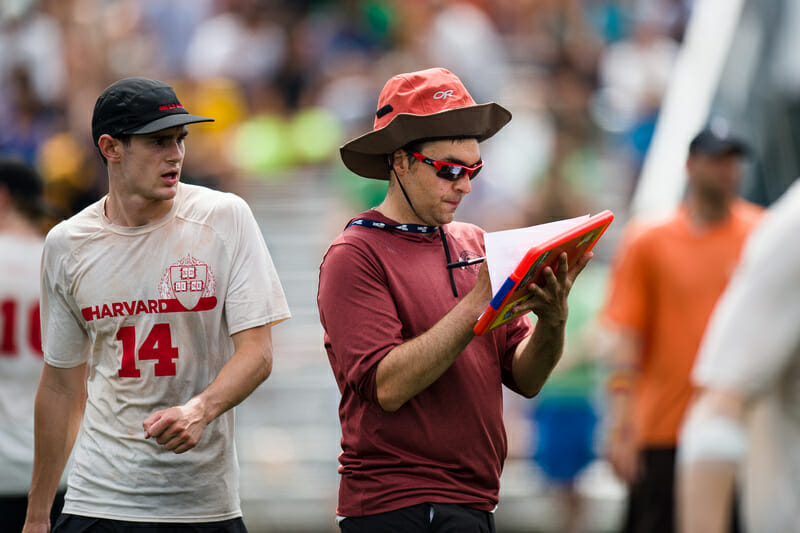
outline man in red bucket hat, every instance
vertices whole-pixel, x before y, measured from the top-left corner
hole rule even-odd
[[[547,270],[545,286],[528,286],[534,296],[521,307],[538,315],[535,329],[526,315],[476,338],[472,328],[492,297],[487,266],[466,261],[484,256],[483,230],[473,225],[454,221],[455,211],[483,166],[478,143],[497,133],[511,118],[510,112],[496,103],[476,104],[459,79],[446,69],[436,68],[394,76],[380,94],[373,130],[341,147],[342,160],[349,169],[365,178],[389,180],[386,196],[378,206],[355,217],[330,246],[321,264],[318,303],[328,356],[342,396],[339,409],[343,437],[339,471],[341,475],[337,513],[342,532],[406,531],[495,531],[493,514],[498,502],[499,479],[507,448],[502,412],[502,384],[529,398],[537,394],[562,353],[569,289],[591,256],[586,254],[570,272],[564,255],[555,270]]]

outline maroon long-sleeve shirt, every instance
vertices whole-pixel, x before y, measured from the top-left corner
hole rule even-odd
[[[325,335],[325,347],[342,397],[339,408],[342,431],[341,477],[337,515],[353,517],[381,513],[425,502],[462,503],[481,510],[491,510],[497,505],[500,473],[508,449],[503,421],[502,383],[516,390],[511,371],[512,355],[517,344],[533,330],[529,318],[523,317],[472,340],[449,369],[435,382],[393,413],[383,411],[376,400],[376,365],[392,348],[427,331],[473,288],[480,264],[453,270],[459,298],[453,296],[440,231],[424,234],[351,226],[332,243],[321,264],[318,304]],[[473,225],[455,222],[444,227],[452,261],[484,255],[483,230]],[[397,225],[373,209],[357,217]]]

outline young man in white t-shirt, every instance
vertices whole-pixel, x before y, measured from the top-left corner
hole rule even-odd
[[[214,531],[245,531],[240,510],[232,409],[270,375],[272,358],[271,326],[291,316],[264,239],[247,204],[238,196],[180,183],[188,124],[213,120],[188,114],[168,84],[143,78],[125,78],[108,87],[97,100],[92,121],[93,139],[109,169],[109,195],[53,229],[47,236],[42,263],[42,330],[45,365],[36,399],[36,451],[25,532],[48,531],[47,513],[67,456],[75,442],[74,464],[70,473],[64,509],[55,532],[85,531],[94,528],[119,532],[156,530],[191,531],[213,526]]]
[[[24,524],[33,462],[34,444],[33,412],[36,389],[43,366],[39,316],[39,271],[44,239],[40,226],[40,218],[44,214],[41,200],[42,184],[38,174],[29,166],[19,161],[1,160],[0,165],[0,369],[0,514],[4,530],[19,532]],[[63,502],[63,490],[59,490],[52,510],[51,521],[59,513]]]

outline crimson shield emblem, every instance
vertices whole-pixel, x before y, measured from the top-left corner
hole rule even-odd
[[[206,288],[207,280],[207,266],[204,264],[189,264],[187,265],[174,265],[170,267],[169,272],[170,279],[169,283],[172,293],[182,306],[188,310],[192,310],[198,303]]]

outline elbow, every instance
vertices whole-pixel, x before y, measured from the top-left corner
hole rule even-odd
[[[366,376],[361,390],[365,398],[372,398],[375,403],[385,412],[391,413],[400,409],[410,398],[404,390],[396,378],[390,373],[386,371],[386,366],[383,362],[377,365],[374,374]]]
[[[377,392],[377,402],[382,411],[390,413],[395,412],[401,408],[406,401],[406,399],[398,397],[398,395],[392,395],[390,392],[379,389]]]
[[[531,399],[539,394],[550,374],[548,371],[544,376],[541,372],[532,371],[528,372],[514,371],[512,374],[516,392],[526,398]]]
[[[531,387],[519,387],[519,391],[522,396],[528,399],[531,399],[538,395],[542,388],[542,385]]]
[[[265,351],[262,358],[262,363],[257,374],[259,379],[259,382],[262,383],[271,375],[273,367],[273,359],[271,351]]]

